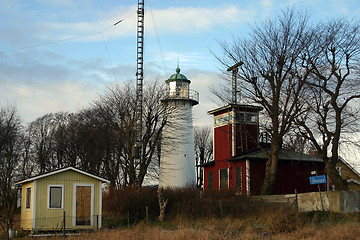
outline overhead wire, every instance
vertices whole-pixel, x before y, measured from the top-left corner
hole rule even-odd
[[[114,29],[107,40],[107,42],[105,39],[103,33],[106,31],[101,32],[102,37],[104,45],[104,47],[101,53],[97,63],[96,66],[100,65],[100,63],[104,54],[104,53],[106,50],[110,65],[112,65],[112,64],[110,56],[108,49],[107,44],[111,39],[114,33],[116,28],[114,28]],[[85,145],[95,133],[95,132],[97,129],[98,128],[94,129],[93,129],[85,140],[82,146],[86,146]],[[135,13],[137,12],[135,11],[133,12],[124,18],[119,20],[110,27],[109,28],[113,27],[117,25],[122,22],[123,22],[124,19],[126,19]],[[83,91],[83,93],[79,101],[78,106],[79,106],[82,99],[89,86],[90,83],[88,82],[86,86],[85,91]],[[117,81],[117,77],[113,67],[112,68],[115,79],[115,81]],[[106,85],[106,84],[103,80],[102,83]]]
[[[52,41],[44,42],[36,44],[20,47],[6,50],[0,51],[0,55],[1,54],[23,50],[40,47],[42,46],[54,44],[62,42],[64,42],[81,38],[83,38],[95,35],[100,34],[100,35],[112,28],[113,28],[120,23],[125,19],[137,12],[135,11],[130,14],[122,19],[121,19],[112,25],[100,31],[95,32],[81,35],[65,38]]]
[[[157,28],[156,22],[154,16],[152,9],[151,2],[152,1],[148,0],[150,12],[154,27],[154,30],[156,37],[159,48],[160,53],[162,61],[163,68],[162,68],[164,72],[163,71],[164,76],[166,74],[165,70],[167,70],[167,68],[165,64],[165,60],[162,48],[162,46],[159,35]]]

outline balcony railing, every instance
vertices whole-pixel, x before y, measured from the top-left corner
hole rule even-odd
[[[176,89],[178,90],[171,91],[167,90],[163,99],[164,100],[173,100],[171,99],[178,100],[188,100],[196,102],[196,105],[199,101],[199,94],[197,91],[193,90],[184,90]]]

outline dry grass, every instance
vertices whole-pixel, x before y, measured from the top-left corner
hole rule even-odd
[[[332,226],[321,227],[308,225],[300,227],[296,230],[292,232],[280,232],[274,228],[274,231],[265,231],[260,228],[242,223],[237,220],[226,219],[222,221],[213,219],[208,222],[196,223],[191,226],[179,226],[172,228],[168,228],[160,226],[148,225],[141,223],[129,229],[106,230],[80,235],[82,236],[71,236],[66,238],[70,240],[97,239],[115,240],[116,239],[131,239],[135,240],[150,239],[167,240],[165,239],[177,240],[192,239],[190,240],[240,239],[316,239],[324,239],[328,240],[337,239],[359,239],[360,233],[360,224],[356,223],[349,223]],[[61,237],[52,239],[62,239]]]
[[[167,209],[165,221],[161,223],[157,221],[158,209],[156,191],[144,191],[141,201],[142,206],[149,206],[149,224],[144,220],[130,222],[131,227],[128,227],[127,214],[135,211],[136,207],[135,202],[136,194],[131,189],[105,197],[105,212],[113,214],[103,217],[103,230],[90,233],[83,233],[79,236],[68,236],[68,240],[99,239],[113,240],[118,239],[157,239],[161,240],[169,239],[173,240],[184,239],[200,240],[205,239],[320,239],[360,239],[360,213],[346,214],[317,212],[307,213],[298,213],[283,205],[273,205],[250,198],[235,196],[230,193],[213,193],[202,196],[193,190],[168,192],[167,197],[170,203]],[[224,218],[221,217],[219,200],[221,203]],[[53,239],[64,239],[61,237],[54,237]],[[139,210],[144,212],[144,208]]]

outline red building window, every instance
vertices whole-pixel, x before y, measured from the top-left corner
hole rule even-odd
[[[238,192],[242,192],[242,167],[236,167],[235,170],[235,191]]]
[[[228,169],[221,169],[219,170],[220,174],[220,187],[219,185],[220,190],[227,190],[228,188]]]
[[[208,190],[213,190],[213,171],[209,171],[208,174]]]

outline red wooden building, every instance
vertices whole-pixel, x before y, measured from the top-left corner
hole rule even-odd
[[[267,159],[265,152],[258,147],[260,143],[265,150],[270,150],[270,144],[259,141],[259,113],[263,107],[248,105],[231,104],[208,112],[213,115],[214,161],[202,165],[203,169],[204,183],[204,190],[223,190],[230,189],[245,195],[258,195],[265,175],[265,167]],[[310,185],[309,180],[310,172],[315,170],[322,175],[325,171],[324,163],[318,158],[289,150],[281,149],[279,156],[278,174],[274,188],[274,194],[279,194],[294,193],[296,188],[298,193],[304,192],[317,191],[318,189],[316,185]],[[326,185],[322,185],[321,189],[326,191]]]

